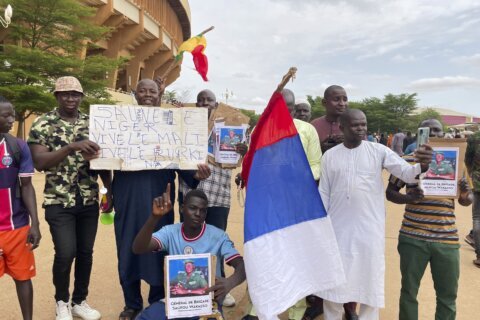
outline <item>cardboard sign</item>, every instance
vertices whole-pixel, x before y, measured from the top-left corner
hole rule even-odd
[[[91,105],[90,110],[90,139],[99,145],[101,149],[100,157],[90,162],[91,169],[100,169],[130,171],[162,169],[196,169],[198,164],[206,162],[207,156],[208,129],[207,109],[201,108],[168,108],[127,105]]]
[[[459,148],[459,155],[458,162],[459,166],[458,169],[460,173],[461,176],[465,170],[466,173],[466,168],[464,162],[465,155],[467,144],[467,139],[465,138],[446,139],[444,138],[429,138],[429,142],[428,143],[432,148],[435,147],[455,147]]]
[[[205,290],[213,285],[215,276],[215,258],[210,254],[192,254],[190,255],[169,255],[165,257],[165,300],[166,312],[169,319],[209,315],[213,313],[213,292],[205,293]]]
[[[459,169],[458,171],[459,163],[459,147],[434,147],[433,159],[429,166],[429,168],[421,177],[420,187],[422,188],[425,196],[436,196],[457,198],[458,191]]]
[[[245,142],[245,130],[249,127],[248,125],[250,118],[237,109],[223,103],[219,103],[219,106],[211,113],[208,126],[211,133],[213,129],[216,134],[222,134],[213,127],[218,126],[242,128],[242,142]],[[223,152],[223,150],[213,155],[208,155],[209,162],[223,168],[228,168],[232,169],[241,166],[242,159],[240,155],[229,152]]]
[[[464,159],[466,148],[466,138],[457,139],[429,138],[428,144],[434,149],[432,161],[428,171],[421,175],[420,185],[426,196],[444,198],[459,198],[459,193],[458,182],[462,177],[467,175],[464,163]],[[439,154],[438,159],[437,158],[437,154]]]
[[[236,152],[236,145],[239,143],[246,143],[246,131],[249,125],[237,126],[226,126],[223,122],[221,123],[216,122],[209,135],[208,156],[214,158],[216,163],[222,165],[231,165],[236,166],[241,160],[241,155]]]

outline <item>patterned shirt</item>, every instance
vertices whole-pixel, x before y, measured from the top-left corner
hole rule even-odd
[[[404,217],[400,231],[400,234],[408,237],[426,241],[454,244],[458,244],[459,239],[458,232],[456,225],[456,218],[454,212],[454,199],[450,198],[440,198],[424,197],[422,200],[414,204],[406,204],[405,209]],[[406,192],[408,193],[419,185],[417,184],[407,184],[391,174],[389,182],[400,189],[406,186]]]
[[[12,153],[4,137],[0,142],[0,231],[8,231],[20,228],[29,224],[29,214],[23,203],[22,199],[16,196],[18,177],[30,177],[34,175],[34,168],[30,152],[28,146],[23,140],[17,139],[17,143],[20,150],[20,161],[19,165],[13,158]]]
[[[231,201],[231,178],[232,170],[230,169],[222,168],[208,163],[208,165],[211,171],[211,175],[207,179],[200,181],[196,189],[201,190],[207,195],[208,199],[208,207],[225,207],[229,208]],[[181,178],[178,179],[180,180],[179,187],[179,191],[185,196],[191,189]]]
[[[327,121],[326,116],[322,116],[311,121],[311,123],[314,127],[316,130],[320,140],[320,142],[324,142],[329,136],[336,135],[343,135],[343,133],[340,129],[339,126],[339,122],[331,122]]]
[[[467,143],[467,147],[465,155],[465,163],[468,169],[468,171],[472,178],[473,184],[473,188],[475,192],[480,192],[480,132],[476,132],[468,138]]]
[[[80,152],[72,152],[65,159],[55,166],[45,170],[46,178],[44,193],[44,201],[43,206],[62,204],[67,209],[75,206],[77,193],[83,198],[83,205],[93,205],[97,203],[98,194],[97,173],[89,169],[89,162],[84,160]],[[53,110],[36,119],[33,124],[28,139],[28,144],[38,144],[46,147],[50,151],[56,151],[73,142],[84,140],[89,138],[89,116],[79,112],[78,119],[73,123],[63,120],[60,116],[57,110]]]

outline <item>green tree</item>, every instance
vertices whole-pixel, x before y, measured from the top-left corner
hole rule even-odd
[[[417,94],[415,93],[411,94],[403,93],[398,95],[388,94],[384,97],[383,104],[385,109],[388,110],[391,115],[395,120],[395,124],[392,128],[399,129],[412,129],[411,120],[413,114],[417,107]],[[414,127],[416,128],[416,124]]]
[[[8,1],[14,9],[14,16],[8,31],[6,44],[0,46],[0,94],[11,100],[15,107],[19,126],[17,136],[23,137],[24,120],[33,113],[37,114],[45,112],[54,108],[56,104],[52,92],[56,78],[67,75],[75,76],[81,81],[85,94],[85,98],[82,104],[83,110],[88,109],[89,104],[98,102],[109,103],[109,95],[106,90],[105,74],[119,65],[124,61],[109,59],[99,54],[82,57],[88,48],[93,48],[95,43],[108,35],[109,29],[94,25],[89,19],[95,13],[95,9],[88,7],[75,0],[0,0],[0,6],[4,7]]]
[[[251,110],[241,109],[237,109],[245,115],[249,117],[250,119],[249,123],[250,127],[251,128],[255,127],[260,117],[261,116],[257,114],[253,111]]]
[[[435,119],[439,120],[442,124],[444,126],[445,126],[443,122],[441,114],[439,112],[432,108],[426,108],[424,109],[414,117],[414,119],[416,122],[416,127],[421,122],[428,119]]]
[[[172,101],[177,100],[177,94],[176,90],[165,90],[162,96],[162,102],[166,103],[170,103]]]
[[[323,107],[322,101],[323,97],[318,96],[314,98],[310,95],[307,95],[307,101],[310,103],[311,107],[311,118],[312,120],[322,116],[325,115],[326,111],[324,105]]]
[[[312,114],[311,118],[312,120],[325,115],[326,113],[325,107],[324,107],[322,103],[323,97],[318,96],[314,97],[310,95],[307,95],[307,100],[310,104],[312,108]],[[349,107],[351,108],[362,109],[363,105],[361,102],[349,101]]]
[[[419,116],[414,114],[417,102],[417,94],[402,93],[397,95],[389,93],[382,98],[372,97],[366,98],[361,101],[348,101],[349,108],[362,110],[366,115],[368,122],[368,130],[374,132],[393,132],[397,129],[415,131],[417,127]],[[318,96],[315,97],[308,95],[307,98],[312,107],[312,119],[325,115],[326,111],[322,103],[322,97]],[[421,114],[432,118],[434,110],[428,109],[428,113],[421,113]],[[434,116],[439,119],[440,114]]]
[[[369,131],[376,131],[383,132],[395,125],[395,120],[390,116],[388,111],[384,108],[383,101],[379,98],[373,97],[363,99],[361,103],[358,104],[358,108],[362,110],[365,114],[367,118]]]
[[[398,95],[390,94],[385,95],[383,99],[377,98],[378,97],[365,98],[359,106],[359,107],[367,116],[369,131],[386,132],[393,132],[397,129],[405,130],[406,128],[411,130],[412,122],[412,114],[416,109],[416,105],[417,101],[416,97],[417,93],[409,94],[403,93]],[[350,102],[349,106],[353,108],[353,106]]]

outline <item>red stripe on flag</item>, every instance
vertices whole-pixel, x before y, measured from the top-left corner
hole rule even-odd
[[[202,45],[198,45],[200,46],[195,47],[191,53],[193,57],[193,61],[196,69],[202,77],[204,81],[208,81],[207,77],[208,67],[208,61],[207,56],[203,54],[204,46]]]
[[[284,138],[291,137],[298,134],[292,118],[281,93],[274,92],[266,108],[260,118],[252,134],[250,146],[248,151],[244,158],[242,165],[242,178],[247,186],[250,169],[252,164],[254,155],[256,151],[262,148],[273,144]]]

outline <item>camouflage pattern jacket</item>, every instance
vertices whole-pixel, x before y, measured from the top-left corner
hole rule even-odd
[[[467,147],[465,155],[465,163],[467,167],[469,173],[472,178],[473,186],[475,192],[480,192],[480,132],[476,132],[468,138],[467,143]]]
[[[191,290],[199,289],[208,287],[208,283],[204,277],[203,273],[200,271],[195,271],[190,275],[192,276],[188,277],[186,272],[184,271],[179,271],[177,277],[171,281],[172,286],[173,285],[181,285],[184,289]]]
[[[43,207],[50,205],[56,205],[60,204],[67,208],[74,207],[77,193],[80,194],[83,200],[83,205],[93,205],[98,203],[98,195],[97,172],[90,170],[88,161],[84,160],[80,152],[73,152],[61,162],[55,166],[45,170],[46,178],[45,183]],[[38,144],[46,147],[50,151],[55,151],[73,142],[84,140],[89,138],[88,125],[89,127],[89,116],[79,112],[78,120],[73,123],[63,120],[60,116],[57,110],[53,110],[36,119],[33,124],[27,140],[28,144]]]

